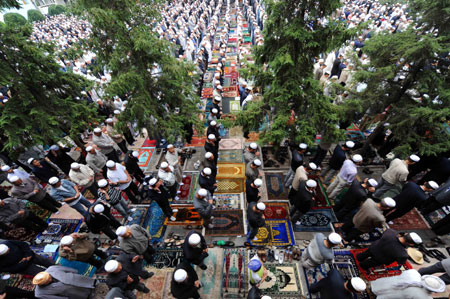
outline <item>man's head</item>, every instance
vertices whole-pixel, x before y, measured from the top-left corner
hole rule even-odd
[[[1,167],[1,170],[4,172],[8,173],[12,173],[13,171],[13,170],[10,166],[6,165],[5,165]]]
[[[27,162],[28,162],[29,165],[37,167],[41,166],[40,161],[36,159],[32,158],[29,158]]]
[[[116,163],[114,161],[110,160],[108,160],[106,164],[106,166],[108,169],[109,170],[116,170]]]
[[[71,164],[71,168],[73,171],[80,172],[80,164],[75,162]]]
[[[9,247],[5,244],[0,244],[0,256],[2,256],[7,255],[10,251]]]
[[[390,197],[386,197],[382,199],[378,205],[382,210],[388,210],[393,208],[397,205],[396,204],[395,200]]]
[[[360,293],[366,290],[367,285],[366,284],[361,278],[357,277],[354,277],[346,281],[344,285],[347,290],[353,293]]]
[[[209,167],[207,167],[202,170],[202,175],[207,176],[211,175],[212,171]]]
[[[255,179],[251,185],[254,188],[258,188],[262,186],[263,181],[261,179],[257,178],[258,179]]]
[[[262,263],[258,260],[260,259],[251,259],[249,263],[248,264],[248,270],[249,268],[252,272],[256,272],[259,271],[262,266]]]
[[[131,154],[131,156],[137,159],[139,156],[139,152],[137,151],[132,151]]]
[[[361,155],[357,154],[356,154],[352,156],[352,161],[357,165],[361,165],[363,161],[363,159]]]
[[[61,181],[56,177],[51,177],[48,182],[49,182],[49,183],[52,187],[57,188],[61,186]]]
[[[216,108],[212,108],[211,110],[211,114],[214,115],[216,115],[218,113],[218,109]]]
[[[299,153],[303,153],[305,152],[307,148],[307,144],[303,143],[300,143],[297,149],[297,150]]]
[[[201,199],[205,199],[208,193],[206,189],[201,188],[201,189],[198,190],[196,194],[197,198]]]
[[[306,167],[305,170],[309,173],[310,173],[317,170],[317,167],[315,163],[310,162]]]
[[[427,182],[423,185],[423,187],[424,191],[429,192],[435,190],[439,188],[439,185],[434,181],[429,181]]]
[[[11,183],[17,186],[21,185],[22,183],[22,181],[18,176],[14,175],[8,180],[11,182]]]
[[[96,204],[96,205],[90,207],[91,211],[96,214],[104,213],[105,209],[104,205],[100,204]]]
[[[257,203],[254,207],[253,205],[253,210],[258,213],[263,213],[266,208],[265,204],[262,202]]]
[[[355,144],[353,141],[348,141],[344,143],[342,148],[343,148],[344,151],[346,151],[350,150],[354,148]]]
[[[217,122],[215,121],[211,121],[210,124],[211,127],[215,128],[217,124]]]
[[[410,155],[406,160],[406,162],[408,165],[412,165],[418,163],[420,161],[420,157],[414,154]]]
[[[214,160],[214,156],[211,152],[207,152],[206,154],[205,152],[205,158],[209,160]]]
[[[375,179],[371,178],[369,179],[367,178],[364,180],[363,187],[366,189],[370,192],[372,193],[375,192],[375,188],[378,186],[378,182]]]
[[[50,147],[50,151],[55,152],[59,150],[59,146],[55,145],[53,145]]]
[[[106,121],[105,121],[108,126],[113,126],[114,124],[114,120],[111,118],[107,118]]]
[[[252,152],[253,153],[257,151],[258,147],[257,143],[253,142],[248,146],[249,153],[250,152]]]
[[[160,169],[166,171],[170,171],[170,168],[168,163],[166,162],[162,162],[160,165]]]
[[[40,286],[44,286],[49,284],[52,282],[52,278],[50,274],[46,272],[41,272],[37,274],[36,274],[33,279],[32,282],[34,285]]]
[[[101,128],[95,128],[94,131],[93,131],[96,136],[101,136],[102,132]]]
[[[107,180],[106,179],[103,179],[99,180],[97,184],[98,184],[99,188],[107,190],[109,188],[109,184]]]
[[[317,185],[317,182],[314,180],[310,179],[306,181],[306,187],[308,190],[308,191],[312,192],[316,189]]]
[[[173,144],[169,144],[167,147],[168,152],[170,153],[174,153],[175,151],[174,145]]]
[[[117,235],[123,238],[130,238],[132,235],[132,233],[129,227],[125,226],[120,226],[116,231],[116,235]]]
[[[122,268],[122,267],[121,263],[116,260],[111,260],[107,262],[104,267],[105,271],[109,273],[117,273],[121,272]]]
[[[86,148],[86,152],[90,153],[91,154],[96,154],[96,151],[94,147],[93,146],[89,146],[87,147]]]
[[[332,248],[341,244],[342,240],[342,238],[339,234],[335,233],[331,233],[327,238],[325,241],[326,247],[328,248]]]
[[[422,243],[422,239],[417,233],[413,232],[409,233],[404,233],[404,235],[399,238],[400,241],[403,245],[412,247],[418,245]]]
[[[183,269],[179,269],[175,271],[174,274],[173,278],[176,283],[183,283],[187,281],[188,277],[187,272]]]
[[[194,247],[200,247],[201,245],[201,238],[199,234],[198,233],[194,233],[188,238],[188,242],[189,246]]]
[[[257,159],[256,159],[252,161],[251,166],[251,167],[256,168],[260,167],[262,164],[261,160]]]
[[[68,235],[64,236],[60,241],[60,246],[65,247],[63,246],[68,246],[72,245],[72,244],[74,240],[74,238],[72,236]]]
[[[163,183],[163,181],[161,179],[153,178],[151,180],[150,178],[149,184],[150,188],[154,189],[158,189]]]

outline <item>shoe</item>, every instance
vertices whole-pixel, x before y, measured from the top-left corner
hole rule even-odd
[[[143,293],[149,293],[150,291],[146,286],[143,291]]]
[[[177,194],[181,194],[181,191],[177,191]]]
[[[57,211],[56,210],[55,215],[58,215],[60,212],[61,211]]]
[[[178,209],[172,209],[173,214],[174,213],[177,213],[178,211]]]
[[[173,216],[171,216],[170,219],[172,221],[176,221],[176,218]]]
[[[153,272],[146,272],[146,274],[142,276],[143,279],[147,279],[152,277],[154,274]]]
[[[210,220],[212,220],[216,217],[212,216],[211,215]]]
[[[182,178],[186,178],[186,175],[183,175]]]
[[[202,264],[200,265],[199,266],[201,270],[206,270],[207,268],[208,267],[204,264]]]
[[[213,229],[214,227],[214,225],[212,224],[208,224],[207,228],[208,226],[208,229]]]
[[[131,212],[135,212],[136,210],[136,208],[134,208],[130,209]]]
[[[180,199],[179,196],[175,196],[174,200],[179,200]]]
[[[251,240],[254,241],[258,241],[258,237],[255,237]]]
[[[132,221],[133,219],[130,215],[127,219],[128,221]]]
[[[298,221],[294,224],[299,225],[301,225],[301,223],[302,222]]]
[[[179,183],[179,186],[183,186],[185,184],[183,183]]]
[[[388,224],[391,225],[395,223],[393,221],[389,221]]]

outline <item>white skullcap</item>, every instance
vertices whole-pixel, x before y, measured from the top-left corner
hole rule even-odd
[[[163,169],[168,167],[170,165],[166,162],[162,162],[160,166],[160,168],[162,168]]]
[[[353,162],[358,163],[363,161],[363,159],[361,155],[357,154],[354,154],[352,158]]]
[[[409,233],[409,236],[414,243],[416,244],[420,244],[422,243],[422,239],[417,233],[413,232]]]
[[[203,173],[207,175],[211,175],[212,172],[210,168],[208,167],[207,167],[203,169]]]
[[[94,133],[100,133],[101,131],[101,129],[99,128],[95,128],[94,131]]]
[[[199,196],[204,196],[202,197],[207,196],[207,190],[202,188],[203,189],[199,189],[197,192]]]
[[[72,163],[71,164],[71,169],[79,169],[80,168],[80,164],[76,162]]]
[[[306,186],[309,188],[316,188],[317,186],[317,182],[314,180],[310,179],[306,181]]]
[[[174,147],[173,144],[170,144],[166,147],[169,149]]]
[[[50,148],[50,150],[54,150],[55,151],[59,150],[59,147],[56,145],[52,145]]]
[[[257,159],[256,158],[253,162],[253,164],[257,166],[261,166],[262,164],[261,160]]]
[[[337,245],[341,243],[342,239],[342,237],[337,233],[331,233],[328,237],[328,239],[332,244]]]
[[[432,292],[439,293],[444,292],[446,287],[445,282],[439,277],[432,275],[423,275],[422,278],[422,283],[424,287],[428,290]]]
[[[222,90],[224,88],[220,85],[218,85],[217,88]],[[220,101],[220,97],[215,97],[215,101],[216,100]]]
[[[263,182],[261,179],[258,178],[254,180],[253,184],[257,187],[258,187],[262,186]]]
[[[106,123],[113,123],[113,119],[111,118],[107,118],[106,121]]]
[[[36,159],[32,158],[29,158],[27,162],[29,163],[27,164],[30,164]]]
[[[98,213],[102,213],[105,209],[103,205],[99,204],[98,204],[94,206],[94,212]]]
[[[428,185],[433,189],[435,190],[439,188],[439,185],[434,181],[428,181]]]
[[[184,282],[187,277],[187,272],[183,269],[179,269],[175,271],[174,276],[174,280],[179,283]]]
[[[92,146],[88,146],[87,148],[86,146],[86,151],[89,152],[94,148]]]
[[[152,186],[154,186],[158,181],[158,179],[157,178],[153,178],[149,181],[149,185]]]
[[[102,188],[108,185],[108,181],[106,179],[102,179],[98,181],[98,185],[101,189]]]
[[[14,175],[8,180],[12,183],[13,183],[19,180],[19,177],[15,175]]]
[[[208,137],[209,140],[215,140],[216,138],[214,134],[209,134]]]
[[[317,165],[314,163],[312,162],[308,164],[309,168],[313,170],[316,170],[317,169]]]
[[[210,111],[214,114],[217,114],[218,112],[219,111],[215,108],[214,108]]]
[[[266,207],[264,203],[260,202],[258,203],[257,204],[257,209],[262,210],[260,211],[264,211]]]
[[[353,148],[355,145],[356,144],[352,141],[347,141],[345,144],[346,147],[349,148]]]
[[[119,226],[121,227],[117,228],[116,233],[116,235],[121,236],[125,235],[125,234],[127,231],[127,227],[125,226]]]
[[[303,143],[300,143],[299,146],[299,148],[305,150],[303,149],[307,149],[307,144]]]
[[[5,244],[0,244],[0,256],[4,255],[5,254],[6,254],[9,249],[9,247]]]
[[[106,164],[107,167],[110,168],[114,167],[116,164],[114,161],[110,160],[108,160]]]
[[[393,208],[397,205],[396,204],[395,200],[390,197],[386,197],[381,200],[382,205],[386,207]]]
[[[377,187],[378,186],[378,182],[374,179],[373,178],[368,180],[369,185],[373,187]]]
[[[217,122],[215,121],[211,121],[210,124],[212,126],[216,126],[217,124]]]
[[[5,165],[1,167],[1,169],[4,173],[5,172],[7,171],[10,170],[10,166],[6,165]]]
[[[71,243],[75,240],[74,239],[72,236],[68,235],[66,236],[65,236],[61,239],[60,244],[64,246],[64,245],[68,245],[73,244]]]
[[[104,266],[105,271],[109,273],[113,272],[117,270],[119,266],[119,262],[115,260],[109,260]]]
[[[420,157],[418,157],[418,156],[414,154],[409,156],[409,160],[410,160],[417,163],[418,162],[420,161]]]
[[[251,143],[250,143],[249,147],[252,149],[257,149],[258,147],[257,143],[253,142]]]
[[[318,59],[320,60],[317,62],[322,63],[324,62],[324,59]]]
[[[262,299],[272,299],[270,296],[264,295],[264,296],[260,298]]]
[[[353,277],[350,281],[353,288],[355,290],[358,292],[361,292],[365,290],[366,288],[366,284],[361,278],[357,277]]]
[[[139,154],[139,152],[137,151],[133,151],[132,154],[133,157],[138,158]]]
[[[208,159],[212,157],[212,153],[211,152],[207,152],[206,154],[205,152],[205,158]]]
[[[188,240],[190,246],[191,245],[195,246],[197,245],[201,242],[201,238],[199,234],[195,233],[191,235]]]
[[[121,113],[120,110],[114,110],[114,113],[115,115],[119,115]]]
[[[49,184],[53,185],[59,182],[59,179],[56,177],[51,177],[49,180]]]

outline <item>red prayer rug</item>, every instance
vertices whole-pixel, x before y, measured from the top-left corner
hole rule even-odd
[[[266,202],[265,205],[266,205],[266,209],[264,211],[264,215],[266,219],[288,219],[289,215],[289,204],[286,202]]]
[[[413,230],[420,229],[422,230],[429,229],[429,227],[417,210],[415,208],[413,209],[403,216],[392,221],[395,223],[391,225],[389,225],[390,228],[398,231],[409,230]]]

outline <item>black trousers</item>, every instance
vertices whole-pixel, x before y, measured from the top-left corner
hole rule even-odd
[[[46,209],[54,213],[58,211],[58,207],[59,209],[62,205],[58,202],[48,194],[46,193],[45,197],[40,201],[38,202],[33,202],[35,203],[39,206],[44,209]]]
[[[169,193],[172,199],[174,199],[177,195],[178,187],[178,183],[174,182],[176,183],[172,186],[169,186],[167,187],[169,191]]]
[[[117,143],[117,144],[122,152],[126,154],[128,151],[127,144],[126,146],[126,142],[127,141],[123,140],[119,143]]]
[[[159,205],[163,212],[167,217],[171,217],[173,214],[172,209],[167,199],[165,200],[156,200],[157,204]]]
[[[135,140],[130,131],[131,130],[125,130],[127,131],[123,133],[125,134],[123,134],[125,138],[128,143],[128,144],[132,145],[135,141]]]
[[[425,205],[424,206],[420,211],[422,215],[426,215],[444,206],[442,203],[438,202],[435,198],[431,196],[428,200],[425,201]]]
[[[126,193],[130,201],[135,204],[139,203],[138,199],[135,197],[139,195],[139,191],[135,183],[133,182],[131,182],[129,186],[125,189],[122,191]]]
[[[40,218],[31,212],[30,211],[27,217],[22,219],[17,225],[26,228],[37,232],[41,232],[45,230],[48,226],[48,224]]]
[[[98,269],[102,267],[103,265],[103,261],[101,261],[107,258],[107,257],[106,253],[97,248],[96,250],[95,248],[93,255],[90,257],[89,258],[87,262],[92,265],[96,267]],[[96,259],[95,255],[99,257],[100,259],[101,260]]]
[[[147,263],[150,264],[153,260],[153,256],[155,252],[154,248],[150,245],[148,245],[147,249],[143,254],[143,256]]]
[[[362,232],[356,228],[354,226],[352,219],[348,219],[344,224],[342,227],[343,232],[344,230],[345,235],[344,240],[348,241],[348,242],[352,241],[362,234],[364,232]]]
[[[105,227],[100,230],[111,239],[113,240],[117,239],[118,236],[117,236],[115,232],[110,225],[109,225]]]
[[[112,161],[120,163],[120,158],[117,154],[116,150],[114,148],[110,153],[106,154],[105,154],[108,159],[108,160],[112,160]],[[106,175],[106,173],[103,174]]]
[[[444,235],[448,233],[450,233],[450,215],[447,215],[446,217],[440,220],[433,225],[432,225],[431,229],[438,235]]]
[[[394,212],[390,213],[387,217],[386,215],[386,222],[388,222],[400,217],[401,217],[407,213],[412,209],[415,207],[413,206],[398,206],[400,207],[396,207]]]
[[[94,197],[94,198],[98,198],[98,187],[97,182],[94,181],[90,186],[85,188],[86,189],[90,191]]]
[[[376,260],[373,256],[370,250],[370,249],[367,250],[361,253],[356,256],[357,260],[359,261],[362,268],[365,269],[382,265],[383,263]]]
[[[316,154],[313,159],[312,162],[316,164],[319,167],[326,156],[327,152],[327,150],[322,149],[319,145],[317,148]]]
[[[28,291],[15,287],[6,286],[3,294],[6,293],[6,299],[28,298],[36,298],[34,294],[34,291]]]
[[[37,254],[35,254],[31,260],[31,262],[29,266],[21,273],[34,276],[38,273],[43,271],[47,268],[53,265],[55,265],[53,261],[50,259],[46,257],[41,256]],[[41,266],[43,267],[38,267]]]

